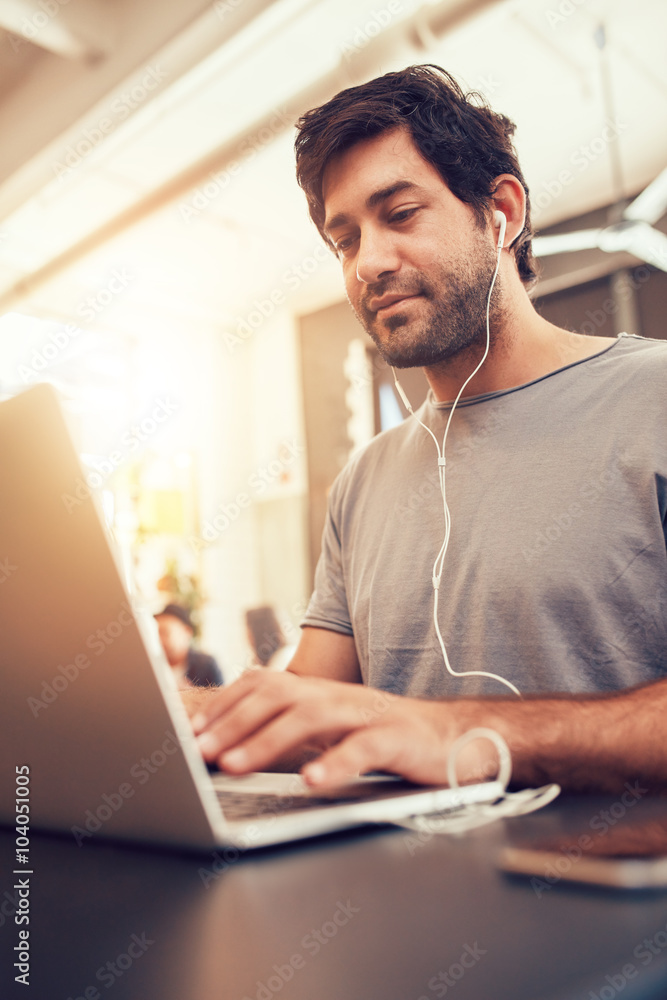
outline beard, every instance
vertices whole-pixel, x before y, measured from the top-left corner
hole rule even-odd
[[[390,277],[367,287],[358,306],[353,308],[357,317],[387,363],[395,368],[432,367],[457,355],[463,355],[486,343],[486,315],[489,292],[497,259],[496,251],[484,240],[480,238],[473,249],[474,258],[447,268],[443,265],[435,269],[436,273],[428,278],[417,270],[403,273],[400,278]],[[371,299],[388,294],[402,294],[421,297],[422,318],[410,318],[409,312],[396,312],[384,319],[379,319],[367,304]],[[494,324],[502,315],[498,276],[491,299],[489,321]]]

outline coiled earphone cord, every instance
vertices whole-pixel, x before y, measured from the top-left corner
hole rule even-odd
[[[452,744],[447,764],[449,786],[453,789],[460,788],[456,775],[456,764],[459,753],[469,742],[485,737],[495,745],[499,756],[499,770],[495,780],[501,784],[503,790],[496,802],[463,804],[461,808],[455,806],[450,813],[445,812],[417,815],[398,820],[391,820],[392,824],[421,833],[438,834],[457,834],[486,825],[500,818],[527,814],[542,808],[557,797],[561,790],[558,784],[546,785],[536,789],[529,788],[514,792],[507,792],[511,774],[511,755],[506,742],[496,731],[485,727],[477,727],[466,732]]]

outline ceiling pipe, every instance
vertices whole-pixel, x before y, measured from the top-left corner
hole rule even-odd
[[[325,102],[340,90],[365,81],[380,69],[382,63],[424,51],[426,38],[438,40],[446,33],[466,23],[487,9],[498,5],[506,0],[446,0],[435,6],[425,6],[414,14],[377,35],[360,51],[343,60],[331,71],[292,97],[288,103],[283,126],[276,128],[274,108],[256,119],[245,129],[86,236],[30,275],[19,280],[0,297],[0,314],[11,310],[22,300],[83,258],[149,216],[185,195],[212,174],[223,170],[231,161],[243,159],[242,151],[248,149],[248,141],[263,129],[270,128],[276,136],[289,127],[306,111]]]
[[[108,5],[100,0],[68,0],[67,6],[41,4],[34,0],[5,0],[0,6],[0,27],[13,34],[43,49],[65,58],[94,60],[107,54],[113,47],[116,31],[116,26]]]
[[[155,92],[157,98],[130,106],[125,100],[127,92],[140,85],[150,64],[162,67],[170,86],[178,85],[183,78],[191,78],[194,72],[212,56],[238,43],[238,36],[252,29],[280,5],[279,0],[247,0],[231,2],[219,0],[231,10],[219,12],[217,3],[183,25],[174,37],[165,41],[154,50],[137,52],[127,58],[127,39],[107,58],[81,74],[78,85],[83,89],[90,89],[94,99],[69,126],[45,143],[39,152],[33,151],[28,158],[7,171],[7,142],[0,156],[0,220],[4,220],[53,180],[53,161],[62,158],[64,146],[80,139],[82,128],[93,126],[103,117],[113,117],[114,104],[118,99],[129,114],[123,119],[125,128],[132,128],[136,117],[150,104],[159,104],[168,86]],[[22,130],[30,119],[28,102],[21,100],[22,87],[16,87],[16,92],[0,103],[0,132],[14,127],[12,123],[20,121]],[[146,32],[146,26],[135,28],[134,22],[127,17],[118,25],[122,35]],[[200,7],[203,0],[180,0],[183,12]],[[36,122],[48,112],[48,102],[41,102],[35,117]],[[319,0],[302,0],[302,4],[315,3]]]

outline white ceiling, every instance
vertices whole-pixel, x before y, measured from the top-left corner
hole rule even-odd
[[[115,28],[109,54],[90,62],[39,52],[31,42],[18,46],[13,72],[0,72],[0,124],[21,131],[24,162],[5,156],[0,170],[0,313],[10,309],[80,323],[85,300],[106,288],[115,270],[127,275],[122,290],[95,318],[96,327],[138,336],[149,326],[163,325],[177,335],[200,326],[233,332],[255,305],[275,294],[287,296],[297,311],[317,307],[342,295],[335,261],[323,255],[293,176],[292,123],[298,114],[346,85],[413,62],[438,62],[517,123],[516,143],[535,206],[534,221],[541,229],[613,201],[611,144],[620,154],[625,195],[635,194],[667,164],[667,3],[652,0],[517,0],[420,4],[407,0],[277,0],[273,3],[162,4],[143,7],[143,31],[131,36],[132,56],[128,56],[130,6],[108,1],[105,14]],[[616,126],[610,143],[602,139],[607,117],[593,32],[603,16],[607,31],[609,70]],[[452,11],[463,19],[439,39],[426,27]],[[64,103],[52,80],[66,72],[79,97]],[[151,13],[158,19],[157,5],[170,16],[150,46]],[[415,23],[421,24],[422,46],[413,43]],[[3,34],[0,43],[6,51],[14,36]]]

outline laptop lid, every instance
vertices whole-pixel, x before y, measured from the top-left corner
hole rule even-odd
[[[29,766],[31,826],[71,833],[82,844],[95,834],[205,850],[227,839],[225,825],[184,709],[162,656],[149,656],[140,623],[131,606],[107,539],[107,533],[86,483],[53,388],[42,383],[0,404],[0,667],[3,685],[0,701],[0,756],[6,766],[0,794],[0,822],[13,825],[15,814],[15,767]]]
[[[30,787],[30,825],[71,834],[80,846],[96,835],[198,850],[229,844],[250,848],[307,837],[334,830],[497,798],[502,788],[494,781],[459,789],[407,787],[405,781],[372,790],[373,779],[357,779],[362,788],[345,791],[323,808],[311,799],[308,812],[289,813],[299,776],[265,775],[260,780],[283,795],[277,808],[257,809],[251,820],[225,820],[162,651],[151,653],[146,630],[127,596],[94,498],[88,488],[52,387],[41,384],[0,405],[0,669],[4,695],[0,700],[0,754],[8,766],[0,791],[0,823],[15,825],[16,776],[23,789]],[[258,790],[255,780],[225,779],[254,798]]]

